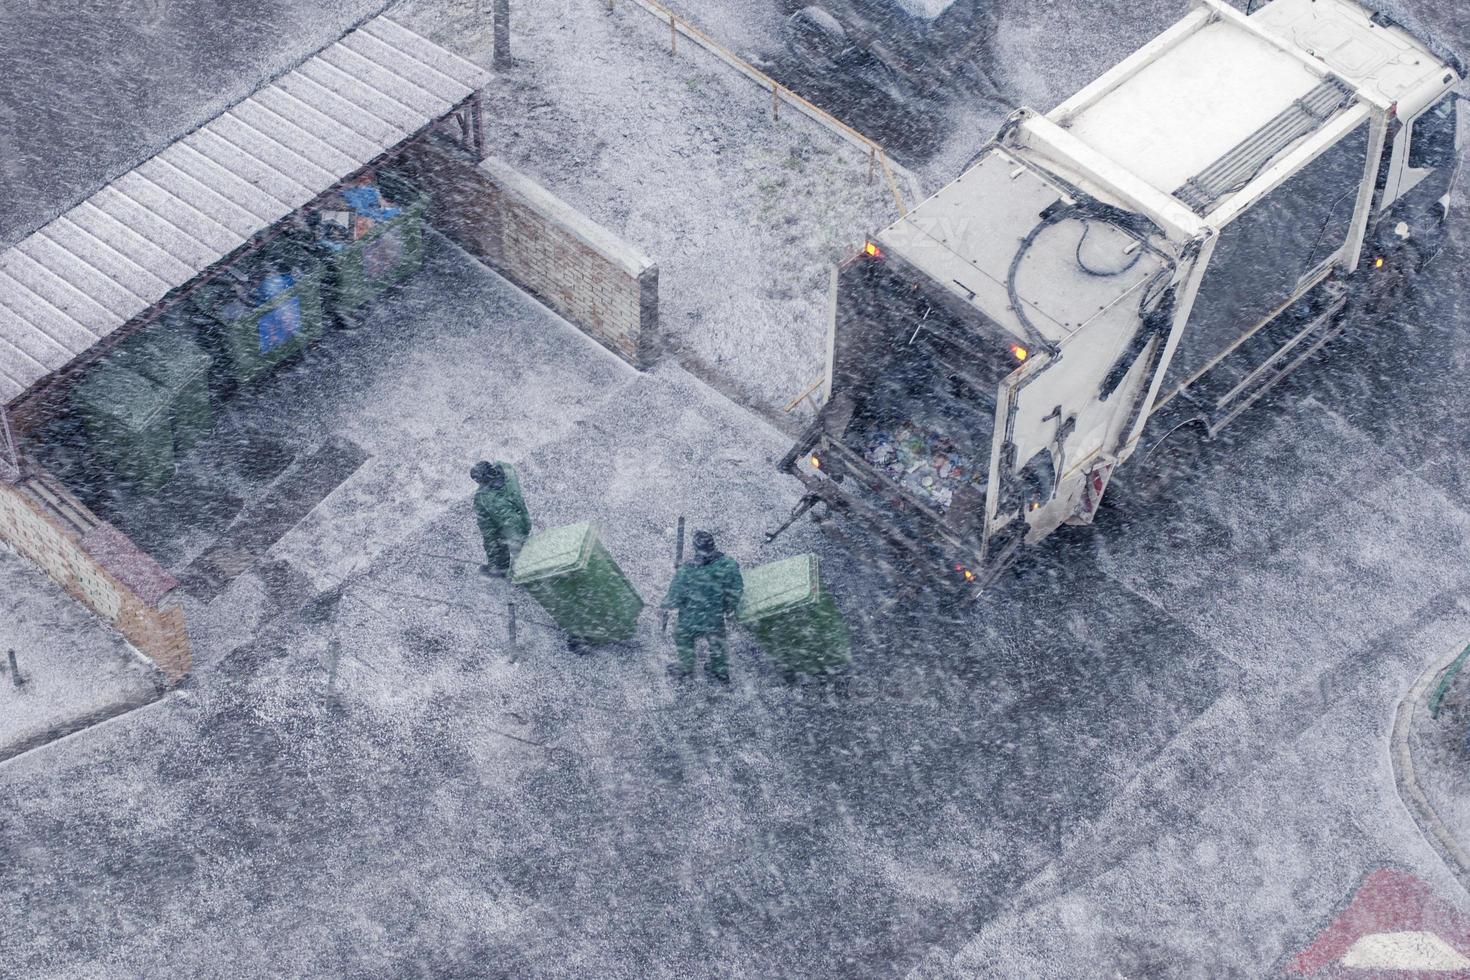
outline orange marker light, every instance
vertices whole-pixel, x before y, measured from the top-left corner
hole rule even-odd
[[[1010,348],[1011,353],[1015,356],[1018,361],[1025,361],[1029,356],[1029,351],[1022,346],[1013,344]]]
[[[1374,268],[1379,269],[1383,267],[1385,263],[1384,257],[1377,257],[1374,261]]]
[[[974,580],[975,576],[973,572],[968,569],[964,571],[964,577],[967,582]]]
[[[864,251],[867,256],[877,258],[883,256],[880,249],[872,240],[865,243]]]
[[[810,462],[813,467],[819,469],[821,468],[821,461],[819,457],[815,454],[810,457]]]

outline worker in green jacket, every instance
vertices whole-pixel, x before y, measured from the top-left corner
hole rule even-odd
[[[474,496],[474,510],[486,553],[487,563],[481,566],[481,573],[502,578],[507,574],[512,561],[519,552],[530,532],[531,524],[529,514],[513,469],[508,464],[480,461],[471,469],[471,476],[479,486]]]
[[[675,641],[680,663],[676,671],[679,676],[689,676],[696,664],[696,640],[703,638],[708,649],[707,673],[721,682],[728,682],[726,618],[735,612],[743,593],[743,581],[738,562],[717,550],[713,536],[706,530],[694,534],[695,557],[678,568],[661,608],[677,610]]]

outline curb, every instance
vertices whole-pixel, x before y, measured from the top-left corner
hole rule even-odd
[[[0,766],[50,745],[89,730],[95,727],[160,702],[179,686],[157,685],[152,691],[126,698],[115,703],[59,723],[0,749]]]
[[[1437,852],[1464,889],[1470,893],[1470,850],[1458,840],[1435,810],[1420,785],[1408,739],[1414,720],[1427,692],[1438,676],[1451,665],[1465,647],[1458,643],[1453,649],[1433,662],[1418,678],[1412,688],[1396,707],[1390,749],[1390,761],[1399,795],[1425,838]]]

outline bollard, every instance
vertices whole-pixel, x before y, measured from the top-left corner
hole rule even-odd
[[[341,707],[336,692],[336,684],[340,654],[340,642],[335,639],[331,639],[328,646],[329,657],[327,691],[326,703],[330,711]]]
[[[8,651],[8,661],[14,687],[20,688],[25,682],[21,675],[19,670],[15,651],[13,649]]]

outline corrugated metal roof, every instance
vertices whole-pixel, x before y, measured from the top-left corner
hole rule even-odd
[[[488,82],[488,72],[421,36],[386,14],[370,20],[0,254],[0,405],[11,402],[137,316],[175,287],[186,284],[255,235],[445,114]]]

